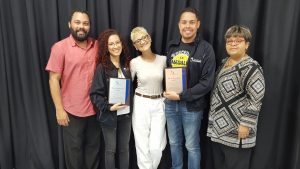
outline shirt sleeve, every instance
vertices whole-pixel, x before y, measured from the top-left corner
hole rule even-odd
[[[246,85],[245,89],[247,94],[246,103],[246,108],[243,115],[241,119],[241,123],[239,124],[252,128],[256,128],[259,113],[261,108],[262,102],[263,96],[264,98],[265,88],[265,82],[262,69],[259,65],[254,71],[255,72],[251,73]]]
[[[179,94],[180,100],[187,101],[193,101],[198,99],[206,95],[212,88],[214,83],[215,73],[215,69],[216,65],[215,60],[215,55],[213,50],[212,47],[210,47],[206,50],[205,55],[204,65],[201,74],[201,78],[199,78],[198,83],[192,87],[185,90],[181,93]]]
[[[167,66],[167,57],[165,56],[163,56],[163,68],[164,70]]]
[[[46,69],[48,71],[59,73],[61,74],[63,71],[64,67],[64,63],[65,53],[61,46],[57,44],[56,44],[52,47],[49,59],[47,64]]]
[[[135,59],[132,59],[130,62],[130,67],[132,82],[134,79],[136,74],[136,70],[135,66],[134,62],[135,64]]]
[[[96,108],[97,108],[100,113],[101,114],[108,111],[110,109],[110,105],[108,104],[108,100],[107,95],[108,97],[108,92],[106,86],[106,79],[104,73],[103,67],[100,65],[98,65],[97,69],[96,69],[90,92],[90,97],[91,101]]]

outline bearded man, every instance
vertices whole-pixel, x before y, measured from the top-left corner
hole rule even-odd
[[[89,93],[95,69],[98,47],[97,41],[89,37],[88,36],[90,29],[90,17],[86,11],[77,11],[72,12],[68,25],[70,29],[70,36],[56,43],[52,47],[50,57],[46,69],[49,73],[49,82],[51,94],[56,110],[56,116],[58,125],[62,126],[65,159],[67,169],[97,169],[99,164],[100,132],[101,130],[99,125],[96,120],[96,115],[89,97]]]

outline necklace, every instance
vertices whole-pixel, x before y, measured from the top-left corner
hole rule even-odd
[[[152,62],[156,59],[156,55],[152,53],[147,55],[142,55],[142,59],[147,62]]]
[[[234,62],[229,61],[232,59],[229,58],[224,65],[224,68],[229,68],[231,67],[236,63]]]
[[[224,68],[231,68],[232,67],[243,60],[247,58],[247,55],[246,55],[242,57],[237,60],[233,59],[232,59],[229,57],[224,65]]]
[[[119,62],[117,61],[112,61],[113,65],[118,69],[120,66]]]

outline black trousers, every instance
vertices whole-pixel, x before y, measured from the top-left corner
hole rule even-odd
[[[96,120],[96,116],[82,117],[78,117],[68,114],[70,119],[69,126],[63,127],[63,134],[64,150],[66,165],[67,169],[97,169],[100,161],[99,155],[100,145],[100,137],[101,131],[100,124]]]
[[[122,115],[117,117],[117,128],[110,128],[103,126],[102,125],[102,129],[105,145],[105,169],[115,169],[116,164],[115,162],[116,156],[116,151],[118,152],[117,156],[119,167],[117,168],[122,169],[128,169],[129,167],[129,143],[131,132],[131,117],[127,115]],[[116,149],[117,146],[117,150]]]
[[[214,168],[217,169],[249,169],[250,167],[250,162],[252,150],[252,148],[235,148],[231,147],[221,144],[213,142],[212,141],[211,147],[212,145],[212,151],[214,164]]]

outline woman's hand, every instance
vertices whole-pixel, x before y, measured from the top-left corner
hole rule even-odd
[[[249,135],[250,128],[246,126],[240,125],[239,124],[238,131],[238,138],[241,139],[247,138]]]
[[[125,108],[127,105],[122,105],[121,103],[118,103],[114,104],[114,105],[110,107],[110,111],[117,111],[117,110]]]

